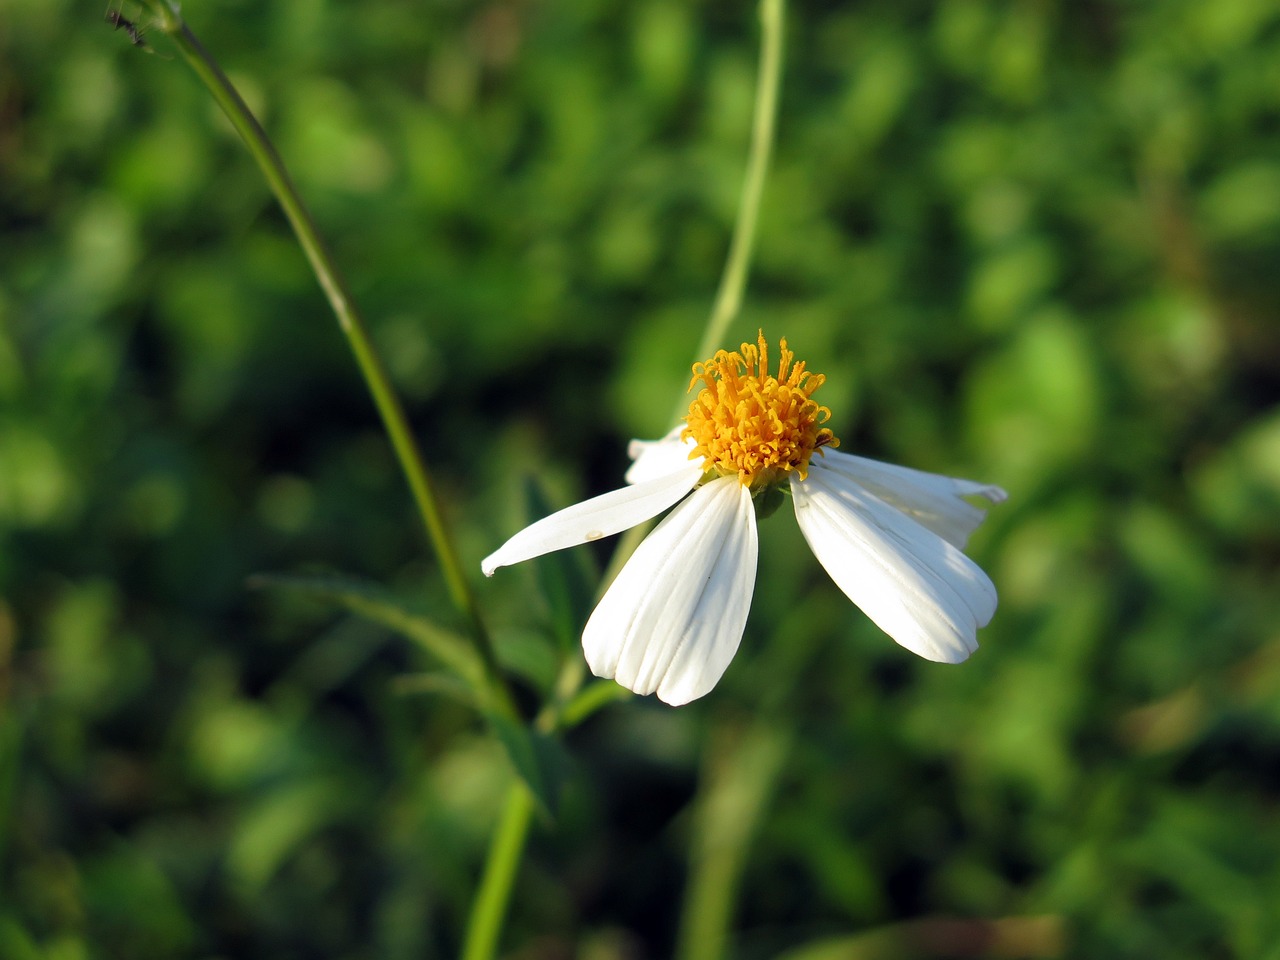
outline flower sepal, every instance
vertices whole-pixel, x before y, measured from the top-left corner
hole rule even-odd
[[[781,506],[786,498],[789,488],[781,484],[774,484],[763,487],[754,493],[752,501],[757,521],[765,520],[774,514]]]

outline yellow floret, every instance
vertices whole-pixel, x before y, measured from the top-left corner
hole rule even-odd
[[[720,350],[711,360],[694,364],[690,390],[700,381],[704,386],[690,406],[682,438],[693,438],[698,445],[689,458],[705,457],[708,469],[721,476],[736,475],[741,483],[754,491],[779,483],[793,470],[805,479],[814,449],[840,445],[830,429],[819,426],[830,418],[830,410],[810,398],[825,381],[825,376],[808,372],[803,361],[794,364],[785,339],[780,340],[780,359],[776,378],[768,373],[767,343],[761,330],[756,346],[744,342],[738,352]]]

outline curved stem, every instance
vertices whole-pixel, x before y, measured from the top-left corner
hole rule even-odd
[[[364,321],[333,258],[324,243],[285,166],[269,138],[228,78],[186,25],[173,2],[155,4],[161,26],[217,102],[247,146],[284,211],[349,344],[384,425],[436,555],[452,601],[469,622],[477,649],[485,667],[497,706],[507,711],[511,701],[499,673],[491,641],[443,520],[427,466],[402,407]]]
[[[783,0],[761,0],[762,39],[761,64],[756,100],[752,140],[740,209],[719,291],[699,351],[699,359],[709,355],[740,307],[748,272],[761,198],[773,141],[782,63]],[[531,822],[533,801],[523,783],[518,781],[512,785],[504,815],[491,847],[482,887],[474,906],[463,960],[490,960],[496,947],[496,929],[505,914],[515,870]],[[578,721],[598,706],[594,697],[586,703],[574,696],[585,675],[578,661],[576,673],[571,667],[561,677],[567,681],[558,685],[556,702],[549,703],[537,720],[539,728],[549,731]],[[645,523],[625,533],[600,586],[603,592],[650,527]],[[722,923],[728,909],[717,911],[713,923]],[[702,935],[695,930],[693,942],[700,943]],[[675,419],[684,413],[682,405],[676,409]]]
[[[772,153],[782,72],[784,0],[760,0],[761,54],[753,117],[752,134],[738,215],[716,297],[694,360],[698,362],[709,357],[722,345],[727,328],[739,311],[748,277],[762,195]],[[653,525],[646,523],[630,529],[621,538],[603,578],[601,591],[609,585]],[[672,423],[680,421],[689,409],[685,391],[677,402],[671,418]]]
[[[740,309],[751,261],[761,200],[772,152],[782,71],[784,0],[761,0],[760,11],[762,32],[760,68],[755,100],[751,144],[739,210],[725,266],[711,314],[695,359],[699,361],[710,356],[721,344],[728,326]]]

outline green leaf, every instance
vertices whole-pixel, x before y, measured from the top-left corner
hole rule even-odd
[[[496,657],[503,670],[530,683],[540,691],[548,691],[554,682],[563,654],[544,629],[529,629],[521,627],[509,627],[494,630],[491,635]]]
[[[487,719],[508,755],[517,774],[526,784],[544,814],[553,819],[558,815],[560,793],[568,774],[568,758],[559,742],[552,737],[528,727],[508,717],[489,712]]]
[[[592,683],[583,688],[564,708],[561,720],[562,726],[567,729],[571,728],[582,722],[601,708],[610,704],[631,698],[633,694],[630,690],[610,680]]]
[[[249,587],[257,589],[284,589],[305,592],[332,603],[362,618],[387,628],[414,641],[470,685],[482,699],[486,688],[482,666],[471,645],[461,636],[408,609],[378,585],[343,577],[270,574],[258,574],[248,579]]]
[[[595,585],[600,578],[588,550],[561,550],[541,557],[535,565],[540,589],[548,604],[553,631],[564,649],[575,649],[583,627],[595,600]],[[555,511],[534,481],[530,480],[524,485],[529,516],[536,518],[545,517]]]

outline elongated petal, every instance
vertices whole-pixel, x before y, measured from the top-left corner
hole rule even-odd
[[[682,441],[680,436],[684,428],[683,423],[674,428],[662,439],[654,441],[632,440],[628,448],[629,455],[634,462],[625,474],[627,484],[635,484],[685,469],[696,461],[689,460],[689,455],[696,446],[694,440]],[[700,457],[695,463],[703,463]]]
[[[797,521],[814,554],[841,590],[896,642],[928,660],[953,663],[965,660],[977,647],[976,630],[989,622],[997,603],[995,588],[985,573],[958,548],[841,474],[811,461],[808,479],[791,478]]]
[[[681,471],[653,480],[619,489],[576,504],[540,520],[514,535],[496,551],[482,561],[482,569],[486,576],[492,576],[497,569],[557,550],[595,540],[623,531],[655,516],[674,504],[692,489],[703,473],[699,467],[686,467]]]
[[[758,549],[755,516],[749,492],[734,477],[717,479],[699,488],[666,517],[644,541],[624,567],[589,619],[583,634],[584,653],[594,675],[615,680],[638,694],[653,693],[670,705],[681,705],[708,693],[722,676],[741,642],[754,585]]]
[[[963,500],[962,496],[981,496],[993,504],[1007,500],[1007,493],[999,487],[922,471],[826,449],[823,457],[815,457],[813,463],[838,472],[861,485],[880,499],[898,509],[962,550],[970,535],[985,518],[986,511]]]

